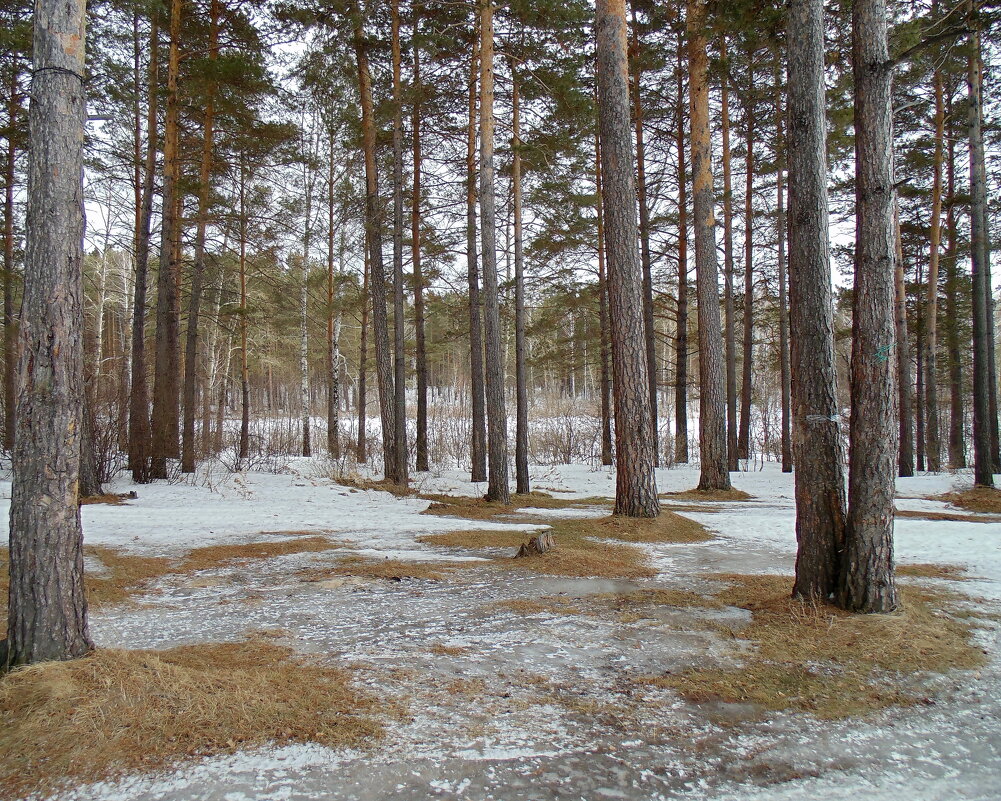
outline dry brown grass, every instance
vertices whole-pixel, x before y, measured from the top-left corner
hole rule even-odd
[[[1001,514],[1001,490],[996,488],[980,487],[974,487],[966,490],[953,492],[931,497],[930,500],[942,500],[954,506],[977,513],[986,514]]]
[[[424,514],[458,517],[473,520],[490,520],[501,516],[512,515],[519,509],[528,508],[556,509],[577,508],[588,506],[611,506],[609,499],[597,497],[578,499],[555,498],[543,492],[535,491],[525,494],[512,494],[510,504],[502,504],[476,497],[456,496],[436,494],[426,494],[419,496],[432,502]]]
[[[720,602],[752,611],[752,623],[731,636],[752,642],[752,650],[741,655],[741,667],[698,667],[679,674],[643,678],[644,683],[673,688],[693,702],[716,701],[752,704],[766,710],[796,709],[811,712],[821,718],[839,718],[861,715],[892,705],[911,704],[920,697],[912,681],[924,673],[976,668],[984,663],[984,653],[970,642],[971,627],[948,615],[949,595],[902,587],[903,609],[891,615],[852,615],[829,606],[790,598],[791,578],[782,576],[749,576],[726,574],[716,577],[731,584],[716,597]]]
[[[94,606],[123,603],[143,590],[151,580],[170,574],[185,574],[218,567],[226,564],[304,552],[319,552],[341,547],[338,543],[316,535],[278,541],[212,546],[194,549],[179,563],[167,557],[153,557],[133,554],[107,546],[87,545],[84,549],[85,554],[99,561],[106,570],[99,572],[88,571],[85,577],[85,586],[89,605]],[[7,612],[9,577],[8,567],[9,551],[7,547],[0,547],[0,617],[5,617]],[[287,536],[312,532],[270,532],[271,534]]]
[[[525,533],[516,531],[466,530],[461,530],[418,536],[416,542],[439,546],[471,549],[494,548],[517,548],[528,538]]]
[[[333,747],[360,747],[380,737],[383,729],[372,717],[386,702],[363,694],[351,686],[348,671],[308,663],[285,648],[259,641],[241,643],[188,646],[161,652],[102,650],[76,661],[47,663],[14,671],[0,681],[0,794],[9,799],[50,790],[65,782],[89,782],[131,771],[164,768],[183,758],[236,751],[271,743],[314,742]]]
[[[251,543],[225,544],[196,548],[189,552],[176,572],[188,573],[211,569],[227,564],[301,553],[322,552],[342,547],[342,544],[316,535],[307,537],[298,537],[284,540],[264,541]],[[276,532],[284,535],[290,532]]]
[[[920,578],[931,578],[961,581],[969,580],[965,568],[957,565],[926,563],[917,563],[913,564],[895,564],[895,572],[897,576]]]
[[[572,615],[581,614],[581,608],[575,604],[576,599],[563,596],[546,596],[538,598],[513,599],[496,602],[491,607],[506,610],[522,616],[543,613]]]
[[[752,500],[754,496],[740,490],[732,488],[727,490],[706,490],[694,489],[660,493],[659,498],[670,499],[701,501],[745,501]]]
[[[116,505],[123,505],[127,500],[136,499],[129,493],[108,493],[106,494],[80,497],[79,502],[80,505],[93,505],[97,504]]]
[[[385,491],[397,497],[408,497],[414,494],[411,488],[393,483],[385,479],[374,479],[366,478],[356,475],[335,476],[334,481],[338,484],[352,489]]]
[[[374,559],[357,556],[350,556],[339,560],[337,564],[327,567],[305,569],[298,574],[303,581],[314,582],[324,581],[336,576],[342,576],[399,581],[413,579],[440,581],[456,570],[487,566],[488,562],[474,560],[459,562],[420,562],[389,559]]]
[[[976,514],[966,514],[958,512],[949,512],[906,510],[897,509],[894,517],[906,519],[912,519],[942,522],[963,522],[986,523],[997,523],[999,519]]]
[[[613,516],[598,518],[547,519],[557,546],[546,554],[523,559],[505,558],[493,559],[489,565],[559,576],[586,577],[635,578],[656,576],[645,551],[632,545],[639,543],[690,543],[707,541],[713,536],[700,524],[665,509],[658,518],[644,519]],[[518,548],[531,535],[521,532],[500,532],[477,530],[463,530],[419,537],[419,542],[441,546],[471,549],[494,547]]]
[[[95,605],[123,603],[139,591],[150,581],[173,571],[172,561],[166,558],[135,555],[105,546],[85,546],[85,553],[99,560],[106,569],[106,574],[89,574],[85,576],[85,586],[89,604]]]
[[[447,656],[458,656],[469,653],[471,649],[467,646],[451,646],[441,643],[434,643],[429,647],[429,652],[436,655]]]

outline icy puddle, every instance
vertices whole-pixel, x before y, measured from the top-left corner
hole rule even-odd
[[[688,704],[672,692],[638,684],[637,678],[735,658],[734,643],[719,636],[716,622],[739,628],[750,616],[743,609],[616,602],[616,598],[659,588],[711,592],[716,585],[698,575],[716,571],[773,572],[792,569],[791,557],[765,542],[736,544],[725,537],[706,544],[648,546],[662,572],[658,579],[633,581],[549,577],[487,568],[464,568],[440,580],[376,580],[347,576],[304,582],[299,571],[334,564],[345,553],[298,554],[160,581],[136,607],[102,611],[91,619],[96,642],[106,647],[151,648],[260,636],[355,666],[360,681],[372,692],[404,703],[404,715],[389,714],[387,739],[366,753],[335,752],[313,746],[291,746],[204,760],[172,774],[84,788],[64,797],[91,800],[181,801],[457,799],[759,799],[854,798],[862,791],[871,799],[996,799],[1001,766],[1001,679],[996,661],[972,680],[965,673],[939,679],[940,692],[929,704],[881,713],[871,721],[820,721],[806,715],[778,713],[764,720],[744,705]],[[709,526],[738,511],[726,509],[699,517]],[[985,648],[998,653],[997,630],[983,634]]]

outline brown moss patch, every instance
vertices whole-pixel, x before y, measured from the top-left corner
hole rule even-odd
[[[840,718],[864,714],[893,705],[911,704],[920,698],[921,674],[979,667],[985,662],[983,652],[971,643],[971,626],[949,615],[950,595],[902,587],[902,609],[891,615],[852,615],[827,605],[790,598],[791,578],[783,576],[749,576],[726,574],[715,577],[731,584],[716,596],[720,602],[752,611],[752,623],[739,631],[720,628],[735,638],[751,642],[751,650],[741,655],[741,667],[698,667],[673,675],[645,677],[640,682],[675,689],[689,700],[752,704],[764,710],[794,709],[811,712],[821,718]]]
[[[100,650],[81,660],[48,663],[16,670],[0,680],[0,793],[11,798],[51,790],[65,783],[97,781],[129,771],[165,768],[184,758],[231,752],[271,743],[314,742],[333,747],[359,747],[380,738],[383,729],[373,717],[386,700],[369,697],[351,686],[351,675],[344,670],[307,662],[287,648],[256,641],[233,644],[207,644],[162,651]]]
[[[732,488],[727,490],[707,490],[693,489],[681,491],[660,493],[659,498],[698,501],[745,501],[752,500],[753,496],[741,490]]]
[[[956,565],[925,563],[916,563],[914,564],[896,564],[895,569],[896,575],[906,577],[944,579],[960,581],[969,580],[965,568]]]
[[[954,506],[978,513],[985,514],[1001,514],[1001,490],[996,488],[980,487],[975,487],[965,490],[948,493],[932,497],[931,500],[942,500]]]

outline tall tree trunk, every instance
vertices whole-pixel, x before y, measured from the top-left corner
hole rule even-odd
[[[512,91],[513,161],[512,168],[514,235],[515,285],[515,337],[516,411],[516,493],[525,494],[530,491],[528,464],[528,397],[526,367],[526,337],[524,267],[522,221],[522,189],[519,87],[514,65],[512,62]]]
[[[789,191],[789,267],[792,397],[794,423],[793,456],[795,467],[796,533],[798,544],[793,595],[809,598],[829,599],[837,587],[845,524],[845,486],[835,361],[827,186],[826,107],[824,72],[824,10],[822,0],[791,0],[788,18],[788,135],[786,139]]]
[[[83,386],[82,310],[83,212],[83,151],[85,111],[85,3],[41,0],[35,4],[32,97],[29,112],[30,136],[26,257],[13,480],[10,517],[10,579],[8,637],[1,662],[8,666],[79,657],[93,648],[88,630],[78,489]]]
[[[392,33],[393,105],[394,109],[393,132],[393,276],[394,339],[393,348],[394,370],[394,401],[393,405],[394,455],[392,476],[387,471],[387,478],[394,484],[405,487],[408,483],[408,444],[406,410],[405,298],[404,293],[403,249],[403,143],[401,58],[399,0],[393,0],[391,5]]]
[[[471,481],[476,482],[487,481],[486,452],[486,424],[484,391],[482,330],[477,245],[476,212],[476,149],[477,79],[479,67],[479,36],[477,30],[471,52],[468,104],[469,109],[467,133],[466,231],[467,245],[466,250],[470,324],[470,377],[472,426],[471,447]]]
[[[749,82],[745,113],[745,191],[744,214],[744,282],[743,305],[742,370],[740,425],[737,450],[740,458],[748,459],[750,454],[749,443],[752,394],[753,359],[753,334],[754,330],[753,303],[754,278],[753,263],[753,188],[754,166],[754,112],[752,96],[754,89],[753,52],[748,53]]]
[[[249,432],[250,398],[248,345],[248,332],[249,322],[248,318],[247,273],[247,213],[246,202],[247,178],[246,153],[240,152],[239,193],[239,263],[240,285],[240,338],[241,360],[241,423],[239,447],[239,457],[241,461],[249,457]]]
[[[656,350],[656,325],[654,309],[649,205],[647,198],[643,110],[641,92],[641,71],[639,63],[640,45],[637,27],[635,7],[632,7],[633,58],[636,65],[632,77],[632,94],[636,144],[636,186],[639,215],[640,250],[643,280],[643,316],[653,444],[655,465],[659,463],[658,389]]]
[[[891,358],[894,350],[894,197],[891,88],[892,78],[887,42],[887,10],[885,0],[855,0],[852,18],[856,175],[856,231],[851,374],[851,408],[849,466],[849,498],[842,580],[838,596],[839,604],[852,612],[881,613],[892,611],[898,604],[893,572],[894,464],[897,453],[896,396]]]
[[[677,57],[677,110],[676,141],[678,164],[678,287],[677,295],[675,365],[675,443],[674,458],[676,463],[687,463],[689,459],[689,446],[687,414],[688,410],[688,229],[687,217],[688,213],[684,106],[684,66],[682,50],[679,46]]]
[[[955,186],[955,146],[956,138],[952,133],[952,106],[950,93],[948,116],[950,123],[948,142],[946,214],[947,248],[946,265],[946,317],[947,323],[945,332],[949,369],[950,401],[949,465],[951,469],[966,468],[965,408],[963,388],[962,360],[958,328],[959,314],[958,304],[959,282],[958,235],[955,210],[956,201]]]
[[[16,403],[15,378],[17,359],[17,331],[14,312],[14,234],[16,159],[17,149],[14,133],[21,107],[18,71],[18,64],[11,58],[7,114],[10,133],[7,137],[4,173],[5,196],[4,201],[4,284],[3,307],[4,343],[4,446],[9,453],[13,451],[15,435],[15,407]]]
[[[897,201],[895,196],[893,202],[894,282],[895,299],[894,312],[898,381],[899,425],[898,474],[902,477],[914,476],[914,441],[913,392],[909,341],[907,329],[906,294],[904,269]]]
[[[625,0],[598,0],[596,20],[598,100],[603,185],[602,198],[606,239],[616,438],[616,488],[615,513],[635,517],[656,517],[660,510],[655,478],[655,455],[650,435],[651,427],[647,366],[642,311],[642,282],[637,241],[636,192],[633,174],[633,157],[630,127]]]
[[[368,233],[365,232],[365,251],[363,273],[362,304],[357,390],[358,394],[358,427],[356,449],[356,459],[359,464],[364,464],[367,460],[367,366],[368,344],[368,313],[369,305],[370,249],[368,243]]]
[[[914,331],[915,337],[915,385],[914,390],[915,436],[915,469],[922,473],[925,469],[925,422],[924,355],[925,333],[924,308],[920,295],[916,298]],[[920,263],[917,268],[916,280],[919,286],[923,278]]]
[[[359,18],[354,31],[354,45],[359,76],[366,183],[366,230],[369,253],[369,268],[371,288],[373,326],[383,448],[384,475],[392,481],[397,475],[395,439],[394,382],[389,341],[385,277],[382,247],[382,218],[376,157],[376,132],[371,78],[368,55],[368,44]]]
[[[159,29],[155,15],[151,19],[146,132],[147,137],[140,211],[135,244],[135,277],[132,332],[131,374],[132,378],[129,401],[129,466],[135,483],[146,483],[150,478],[150,440],[151,436],[146,353],[146,302],[148,286],[148,271],[157,147],[157,120],[159,73]]]
[[[995,467],[994,448],[992,433],[997,424],[997,413],[992,409],[991,350],[991,287],[989,281],[989,254],[986,223],[986,169],[982,125],[982,79],[981,38],[977,16],[979,12],[977,4],[971,1],[968,6],[975,26],[972,36],[967,75],[969,100],[968,107],[968,124],[970,159],[970,194],[973,325],[973,410],[974,478],[978,486],[992,487]]]
[[[178,246],[180,225],[178,210],[180,193],[178,187],[180,171],[179,148],[179,105],[178,86],[182,8],[183,0],[171,0],[166,115],[165,119],[162,217],[156,319],[155,365],[153,394],[151,464],[150,477],[167,478],[167,459],[178,456],[179,380],[179,324],[177,311],[179,259],[180,255]]]
[[[724,352],[720,312],[716,247],[709,114],[707,45],[705,36],[706,10],[703,0],[688,0],[687,13],[692,164],[699,335],[700,399],[700,490],[723,490],[731,487],[727,468]]]
[[[930,236],[929,263],[926,294],[925,354],[926,380],[925,384],[926,400],[927,469],[932,472],[938,472],[941,468],[941,451],[938,397],[938,366],[937,361],[938,333],[937,312],[938,308],[943,182],[943,144],[945,139],[943,89],[942,73],[937,69],[934,74],[935,112],[935,145]]]
[[[335,231],[334,206],[335,202],[334,159],[334,133],[332,129],[329,133],[328,174],[327,265],[327,429],[327,448],[331,459],[340,459],[339,412],[340,397],[339,374],[339,352],[335,327],[335,278],[334,255]],[[343,262],[344,242],[344,233],[342,229],[340,262]],[[339,324],[339,309],[337,315]]]
[[[595,155],[596,209],[599,319],[600,339],[600,373],[599,378],[600,390],[601,428],[601,462],[603,466],[613,465],[613,451],[611,425],[611,384],[609,359],[610,353],[605,250],[604,222],[602,208],[602,191],[600,135],[596,130],[595,141]]]
[[[509,502],[507,435],[507,417],[505,405],[505,377],[501,351],[501,330],[496,262],[494,176],[494,114],[493,110],[494,82],[493,0],[481,0],[480,24],[481,55],[480,60],[480,192],[485,350],[485,380],[488,446],[487,450],[488,472],[487,499],[505,503]]]
[[[428,450],[428,425],[427,416],[428,372],[426,346],[425,321],[424,282],[421,261],[421,182],[422,174],[421,123],[421,94],[419,27],[420,9],[415,3],[413,26],[413,73],[414,97],[412,117],[413,187],[411,210],[412,252],[414,283],[415,347],[415,363],[417,396],[416,407],[416,471],[423,472],[429,471]]]
[[[724,285],[726,373],[727,425],[727,443],[728,469],[735,472],[738,468],[738,442],[736,356],[734,293],[734,271],[731,158],[729,108],[729,84],[728,75],[729,67],[726,37],[721,38],[721,59],[724,64],[721,77],[721,110],[723,189]]]
[[[785,166],[785,140],[783,128],[781,57],[776,53],[775,85],[776,165],[776,218],[777,264],[779,299],[779,354],[781,393],[781,450],[782,472],[789,473],[793,470],[791,423],[791,381],[788,302],[787,297],[786,246],[787,224],[785,208],[785,192],[783,171]]]
[[[195,247],[192,274],[185,348],[181,469],[182,473],[193,473],[195,469],[195,435],[196,393],[199,357],[198,350],[200,305],[205,271],[205,250],[213,161],[214,92],[215,88],[214,77],[208,83],[204,114]],[[219,19],[220,11],[219,0],[212,0],[210,4],[209,37],[209,60],[211,65],[218,59]]]
[[[299,290],[299,362],[301,445],[301,452],[304,457],[312,457],[311,424],[311,414],[312,410],[309,359],[308,302],[309,298],[308,286],[310,271],[310,260],[312,233],[312,199],[313,183],[311,175],[306,178],[305,223]]]

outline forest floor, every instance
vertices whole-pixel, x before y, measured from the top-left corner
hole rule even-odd
[[[657,471],[665,508],[681,515],[676,537],[662,531],[619,531],[604,524],[615,473],[578,466],[533,469],[533,489],[547,494],[501,510],[436,496],[476,496],[485,490],[456,472],[416,477],[413,498],[332,482],[320,461],[299,460],[283,475],[204,470],[189,482],[138,487],[138,499],[82,507],[89,566],[98,577],[116,565],[111,556],[168,559],[174,567],[142,570],[125,598],[110,592],[91,611],[92,634],[99,649],[171,649],[180,646],[267,640],[321,664],[348,669],[357,690],[377,700],[368,709],[383,736],[345,749],[293,742],[188,759],[167,771],[138,772],[61,791],[61,801],[222,801],[334,799],[684,799],[749,801],[817,798],[924,801],[997,799],[1001,754],[1001,517],[961,510],[933,497],[969,486],[969,475],[924,475],[899,481],[895,548],[908,612],[855,624],[826,609],[791,607],[785,596],[795,557],[793,486],[774,464],[732,476],[742,500],[717,500],[685,493],[697,484],[697,471],[684,467]],[[551,523],[566,560],[544,568],[511,559],[517,541]],[[767,626],[791,610],[793,625],[817,638],[777,650],[784,629]],[[927,666],[942,672],[896,675],[885,661],[933,654]],[[824,652],[825,631],[841,648],[873,651],[861,662]],[[971,642],[952,653],[935,644],[961,635]]]

